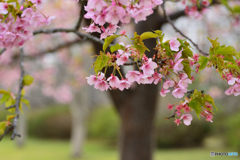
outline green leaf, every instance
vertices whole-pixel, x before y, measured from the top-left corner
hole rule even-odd
[[[190,79],[191,77],[191,68],[189,64],[189,61],[183,61],[182,63],[184,67],[183,69],[188,76]]]
[[[103,50],[105,53],[105,51],[110,44],[111,44],[114,39],[120,36],[121,35],[112,35],[108,37],[107,37],[104,42],[103,46]]]
[[[27,85],[28,86],[32,84],[34,80],[34,78],[33,77],[29,75],[25,75],[23,78],[23,85]]]
[[[9,94],[9,95],[11,94],[7,91],[2,89],[0,89],[0,94]]]
[[[110,47],[111,52],[114,52],[118,50],[119,49],[121,49],[121,47],[118,43],[116,44],[115,45]]]
[[[204,94],[204,100],[208,102],[214,106],[217,111],[217,107],[216,107],[213,99],[210,95]]]
[[[108,65],[108,60],[109,62],[110,57],[106,55],[102,52],[101,52],[99,56],[98,56],[96,60],[93,64],[94,66],[94,70],[97,75],[98,73],[98,72],[102,70],[102,69]]]
[[[199,59],[198,64],[199,62],[200,68],[199,66],[199,71],[197,72],[199,72],[205,68],[206,67],[209,60],[208,58],[204,56],[200,56]]]
[[[237,53],[236,49],[235,48],[231,46],[225,47],[226,46],[222,46],[220,47],[214,51],[216,52],[214,53],[225,56],[227,55],[231,55],[235,56]]]
[[[30,108],[30,106],[31,108],[30,103],[27,99],[21,98],[21,102],[23,103]]]
[[[200,120],[200,116],[199,116],[201,112],[201,105],[198,100],[194,99],[192,99],[191,102],[188,103],[189,107],[190,107],[195,110],[196,114]]]
[[[6,119],[8,121],[9,121],[17,116],[17,114],[13,115],[8,115]]]
[[[0,135],[2,135],[3,134],[7,124],[7,122],[0,122]]]
[[[228,63],[227,68],[236,70],[236,71],[240,72],[240,70],[238,66],[238,65],[233,64],[229,64]]]
[[[212,43],[213,48],[215,48],[219,46],[220,45],[217,41],[218,38],[214,39],[216,40],[211,39],[208,37],[207,36],[208,40]]]
[[[3,94],[2,98],[0,100],[0,105],[1,105],[6,102],[7,102],[10,97],[10,95],[8,94]]]
[[[5,107],[8,107],[15,104],[16,100],[11,98],[9,98],[5,103]]]
[[[233,57],[231,56],[224,56],[223,60],[234,63],[236,63]]]
[[[159,35],[152,32],[145,32],[140,35],[140,39],[143,40],[152,38],[156,38],[160,36]]]
[[[233,12],[240,14],[240,5],[235,5],[233,8]]]

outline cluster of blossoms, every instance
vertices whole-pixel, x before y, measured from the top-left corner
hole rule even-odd
[[[102,0],[89,0],[85,9],[88,12],[83,16],[87,19],[92,19],[93,23],[89,26],[82,29],[86,29],[86,32],[97,32],[101,33],[101,39],[105,38],[110,35],[114,34],[119,27],[118,25],[119,23],[126,24],[130,22],[131,18],[135,18],[134,19],[137,24],[139,21],[143,21],[147,19],[145,18],[153,13],[153,8],[163,3],[163,1],[161,0],[139,0],[138,2],[134,2],[130,0],[112,0],[108,1]],[[109,23],[108,27],[104,28],[104,24]]]
[[[228,84],[232,86],[224,92],[226,93],[224,94],[229,95],[233,95],[237,96],[240,95],[240,74],[238,77],[234,77],[232,73],[225,73],[227,74],[223,74],[223,78],[226,79]],[[240,67],[240,62],[238,64]]]
[[[201,17],[201,12],[202,12],[206,9],[205,8],[209,6],[210,4],[209,0],[183,0],[182,3],[187,6],[185,8],[185,13],[190,16],[193,17],[197,18]],[[201,10],[200,12],[198,7],[201,6],[199,5],[204,6],[201,9]]]
[[[30,7],[24,7],[24,5],[22,5],[19,9],[15,8],[18,13],[18,14],[15,15],[8,11],[14,6],[12,4],[4,3],[0,3],[0,21],[3,23],[0,23],[0,47],[3,48],[19,47],[23,45],[25,41],[29,39],[32,35],[33,30],[39,27],[41,27],[45,25],[48,25],[50,22],[54,17],[47,17],[43,15],[43,14],[39,12],[36,6],[38,6],[41,4],[40,1],[34,5]]]
[[[182,123],[186,125],[190,125],[193,118],[190,112],[194,109],[199,117],[203,116],[207,121],[212,122],[213,115],[211,103],[215,107],[214,102],[210,96],[204,94],[200,91],[195,90],[194,93],[192,91],[188,91],[188,85],[193,82],[194,78],[191,74],[191,70],[190,68],[196,65],[196,73],[203,69],[202,58],[197,54],[192,54],[188,47],[188,43],[186,41],[178,39],[175,37],[170,40],[156,45],[156,54],[151,58],[146,57],[144,53],[142,55],[139,49],[133,45],[125,45],[120,42],[116,53],[108,53],[105,55],[106,62],[102,62],[101,55],[96,61],[95,67],[98,67],[97,62],[100,64],[105,63],[105,67],[110,66],[114,68],[113,72],[110,77],[106,77],[104,73],[100,72],[96,75],[91,75],[86,78],[88,83],[89,84],[102,91],[114,89],[118,89],[122,91],[131,87],[137,84],[157,84],[161,81],[161,91],[159,92],[162,97],[165,97],[167,93],[171,92],[174,97],[178,98],[182,98],[185,96],[185,101],[181,101],[179,105],[176,105],[174,115],[176,114],[178,118],[175,118],[174,122],[178,125]],[[123,76],[119,69],[123,65],[137,65],[138,70],[129,71]],[[132,40],[135,39],[137,44],[141,43],[136,34]],[[175,105],[168,104],[168,109],[172,110]],[[121,81],[115,74],[116,69],[121,77]],[[236,81],[236,79],[232,80],[228,82]],[[103,68],[99,68],[101,71]],[[203,102],[205,105],[202,106]],[[145,33],[145,35],[149,33]]]
[[[171,76],[168,70],[167,73],[165,68],[163,67],[159,69],[159,74],[157,68],[160,66],[156,62],[151,59],[153,58],[148,58],[145,56],[143,56],[140,68],[139,66],[139,71],[128,71],[125,76],[126,78],[122,77],[122,80],[112,74],[109,78],[106,78],[104,74],[100,73],[97,75],[92,75],[87,78],[89,84],[102,91],[110,89],[117,89],[121,90],[130,88],[131,85],[135,82],[139,84],[153,84],[151,83],[158,84],[164,78],[166,79],[160,92],[161,97],[165,97],[166,93],[170,92],[169,88],[174,87],[173,92],[172,90],[172,95],[177,98],[182,98],[187,91],[188,84],[191,84],[193,78],[189,79],[187,74],[183,70],[184,67],[182,63],[184,59],[180,57],[182,57],[182,53],[183,49],[179,50],[180,44],[176,38],[172,38],[169,43],[171,50],[175,51],[179,51],[176,55],[173,61],[172,59],[167,60],[166,64],[168,69],[174,72]],[[127,45],[124,50],[119,49],[116,55],[112,53],[111,57],[115,60],[117,67],[129,63],[129,57],[135,58],[139,58],[139,56],[134,48],[131,47],[131,45]],[[198,61],[192,61],[193,64]],[[123,46],[125,44],[119,43]]]
[[[174,121],[177,125],[178,126],[181,122],[182,124],[181,120],[183,120],[183,123],[188,126],[189,125],[190,125],[193,118],[191,114],[189,114],[191,110],[193,109],[188,106],[189,100],[186,100],[182,103],[181,103],[175,107],[175,112],[174,114],[180,118],[175,118],[175,121]],[[204,108],[201,112],[200,116],[204,117],[206,121],[211,122],[212,122],[213,114],[212,110],[213,110],[212,106],[210,104],[206,103],[206,108]],[[173,110],[174,104],[172,105],[170,104],[166,107],[170,110]]]

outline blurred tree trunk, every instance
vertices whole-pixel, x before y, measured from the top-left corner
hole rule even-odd
[[[25,106],[22,107],[23,111],[24,114],[21,114],[20,112],[20,114],[17,127],[18,131],[18,133],[22,136],[18,138],[16,138],[16,143],[18,147],[23,147],[26,141],[27,135],[27,117],[28,109],[30,109]]]
[[[86,87],[81,88],[81,92],[76,94],[74,99],[70,105],[70,112],[72,121],[71,124],[72,124],[71,131],[71,141],[70,139],[71,147],[71,157],[74,158],[80,157],[82,155],[83,145],[84,142],[86,137],[86,121],[89,114],[89,111],[88,94]]]

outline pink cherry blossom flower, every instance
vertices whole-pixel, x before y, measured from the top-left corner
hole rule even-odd
[[[89,0],[87,6],[91,7],[91,9],[96,9],[97,11],[101,11],[104,6],[107,6],[107,3],[103,0]]]
[[[91,32],[89,33],[96,32],[101,33],[101,32],[100,28],[93,23],[88,27],[84,27],[81,29],[86,29],[86,32]]]
[[[177,53],[175,57],[174,62],[176,62],[181,58],[183,49],[181,50]]]
[[[228,95],[232,95],[234,92],[234,87],[231,87],[225,91],[225,94]]]
[[[99,80],[95,83],[94,88],[97,89],[98,89],[102,91],[106,90],[107,91],[109,87],[108,83],[106,81],[102,80]]]
[[[89,84],[90,85],[94,85],[98,80],[96,76],[95,75],[91,75],[88,77],[86,77],[88,85]]]
[[[213,121],[212,120],[213,116],[211,114],[207,114],[209,115],[206,115],[206,121],[211,122],[212,124]]]
[[[160,5],[164,2],[161,0],[152,0],[152,2],[156,5]]]
[[[154,69],[157,68],[157,64],[155,62],[154,63],[150,57],[148,60],[148,61],[143,64],[140,68],[141,69],[142,69],[144,74],[147,75],[152,75],[154,73]]]
[[[179,75],[180,79],[184,79],[188,78],[188,75],[185,73],[180,73]]]
[[[179,59],[175,64],[173,68],[174,72],[177,73],[180,71],[182,71],[184,67],[182,63],[183,59]]]
[[[177,39],[177,37],[173,37],[169,42],[170,48],[172,51],[179,51],[180,43]]]
[[[183,89],[187,88],[189,83],[190,84],[193,82],[188,78],[183,78],[185,79],[181,79],[178,83],[178,86]]]
[[[162,80],[160,79],[164,76],[159,73],[155,72],[154,72],[153,76],[154,82],[154,84],[159,84],[157,83]]]
[[[203,0],[202,3],[202,5],[206,7],[210,5],[210,2],[207,0]]]
[[[165,97],[167,92],[168,94],[170,91],[171,90],[166,90],[162,88],[163,89],[159,92],[162,97]]]
[[[130,82],[134,82],[137,81],[135,82],[139,81],[140,77],[139,78],[140,72],[138,71],[128,71],[128,73],[126,75],[127,80]]]
[[[122,55],[118,58],[117,58],[116,64],[119,66],[122,65],[127,62],[128,62],[129,54],[128,53],[125,53],[121,54]],[[121,51],[121,50],[120,49],[120,51]]]
[[[180,123],[182,123],[180,120],[180,119],[175,118],[175,121],[174,121],[177,125],[178,127]]]
[[[107,80],[108,81],[109,81],[110,86],[113,88],[118,88],[120,84],[120,81],[118,77],[116,76],[111,75]]]
[[[7,14],[8,13],[8,9],[7,11],[8,7],[8,3],[4,3],[0,2],[0,14]]]
[[[137,82],[139,84],[147,84],[148,82],[148,75],[142,74],[142,72],[139,76],[139,80],[135,82]]]
[[[177,88],[174,90],[173,89],[172,95],[177,98],[182,98],[184,95],[184,93],[187,93],[187,89]]]
[[[151,15],[153,12],[152,8],[150,7],[146,7],[142,8],[133,13],[132,16],[135,20],[135,23],[138,23],[140,21],[145,21],[147,16]]]
[[[183,119],[183,123],[188,126],[190,125],[193,118],[191,114],[184,114],[186,115],[182,115],[180,119],[180,120]]]
[[[230,75],[227,75],[228,84],[231,85],[232,85],[239,79],[237,78],[236,78],[229,74]]]
[[[167,108],[170,110],[172,110],[174,105],[168,104]]]
[[[165,89],[169,89],[167,88],[172,87],[175,85],[175,82],[171,80],[166,80],[163,85],[164,90]]]
[[[119,29],[120,27],[119,26],[110,24],[106,29],[106,32],[108,32],[112,34],[116,32],[118,27]]]
[[[126,80],[120,80],[120,83],[118,89],[119,87],[119,90],[123,91],[125,89],[129,89],[131,85],[131,83]]]
[[[111,6],[107,8],[108,13],[105,18],[105,21],[115,25],[117,25],[120,20],[126,15],[126,12],[124,8],[120,6],[119,6],[114,2],[113,1]]]

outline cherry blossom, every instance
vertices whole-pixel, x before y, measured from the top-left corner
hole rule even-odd
[[[175,85],[175,82],[171,80],[166,80],[163,85],[164,90],[165,89],[169,89],[167,88],[172,87]]]
[[[140,68],[141,69],[142,69],[144,74],[147,75],[152,75],[154,73],[154,69],[157,68],[157,64],[155,62],[154,63],[150,57],[148,60],[148,61],[143,64]]]
[[[168,94],[170,91],[171,90],[166,90],[162,88],[163,89],[159,92],[162,97],[165,97],[167,92]]]
[[[182,123],[180,120],[180,119],[175,118],[175,121],[174,121],[177,125],[178,127],[180,123]]]
[[[126,78],[127,78],[129,82],[134,82],[137,81],[135,82],[139,81],[140,77],[139,78],[140,72],[138,71],[128,71],[127,75],[126,73]]]
[[[118,77],[116,76],[111,75],[107,80],[108,81],[109,81],[110,86],[113,88],[118,88],[120,84],[120,81]]]
[[[0,2],[0,14],[7,14],[8,13],[8,9],[7,11],[8,7],[8,3],[4,3]]]
[[[188,126],[190,125],[193,118],[191,114],[185,114],[181,116],[180,120],[183,119],[183,123]]]
[[[173,37],[169,42],[170,48],[172,51],[179,51],[179,48],[181,44],[180,43],[177,39],[177,37]]]
[[[177,98],[182,98],[183,97],[186,92],[187,94],[187,89],[177,88],[173,90],[172,95]]]
[[[119,90],[123,91],[125,89],[129,89],[131,85],[131,83],[126,80],[120,80],[120,83],[118,89],[119,87]]]

